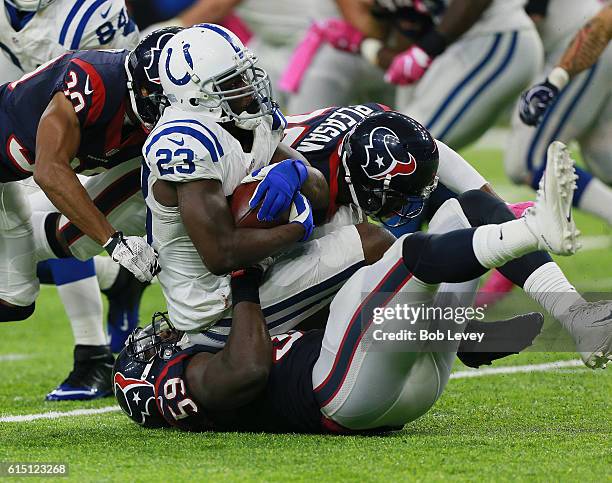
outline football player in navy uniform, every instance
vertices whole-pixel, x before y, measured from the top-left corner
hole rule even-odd
[[[309,163],[324,174],[330,187],[328,213],[319,213],[319,221],[328,218],[340,207],[351,204],[364,210],[368,216],[380,219],[384,223],[405,224],[418,215],[423,208],[439,177],[442,182],[457,192],[460,205],[471,226],[506,222],[515,218],[503,201],[492,195],[492,187],[461,156],[438,140],[427,143],[422,142],[431,135],[417,122],[378,104],[367,104],[345,107],[334,107],[299,116],[290,116],[284,140],[308,159]],[[505,265],[499,271],[559,320],[577,342],[584,329],[590,332],[595,345],[602,344],[609,348],[612,337],[609,329],[600,330],[592,327],[593,322],[602,318],[606,319],[610,304],[590,304],[578,295],[557,264],[545,252],[534,252]],[[470,293],[476,290],[478,283],[474,280],[460,286],[453,284],[443,284],[440,292]],[[558,299],[563,297],[572,302],[567,313],[559,310]],[[438,161],[435,168],[430,165],[433,151]],[[554,146],[549,151],[549,156],[556,156]],[[402,154],[406,148],[410,151],[408,157]],[[394,214],[390,221],[384,217],[390,214]],[[378,138],[383,145],[375,145]]]
[[[160,115],[151,111],[150,97],[158,87],[155,59],[160,47],[159,42],[169,40],[179,28],[152,34],[134,51],[82,51],[68,53],[54,59],[17,81],[0,86],[0,139],[4,148],[0,154],[0,176],[4,201],[1,234],[0,321],[24,320],[33,312],[38,289],[35,266],[38,260],[70,256],[88,260],[105,246],[111,257],[143,281],[149,281],[159,270],[156,253],[141,236],[122,236],[121,228],[144,235],[145,208],[140,188],[141,147],[146,137],[146,125]],[[33,176],[50,200],[63,215],[45,215],[42,219],[32,217],[28,200],[16,182]],[[84,188],[75,174],[96,175]],[[106,377],[93,385],[92,391],[100,395],[99,385],[109,390]],[[64,389],[70,393],[69,383]]]
[[[431,229],[437,235],[418,233],[399,238],[379,262],[361,269],[349,279],[332,302],[326,329],[307,332],[294,332],[270,337],[260,303],[258,287],[262,279],[261,268],[250,268],[232,273],[231,284],[234,319],[230,337],[224,348],[216,353],[197,346],[180,351],[180,334],[162,317],[143,331],[136,330],[114,367],[114,390],[122,410],[133,420],[146,427],[174,427],[188,431],[252,431],[334,433],[340,434],[398,429],[426,413],[438,399],[449,379],[458,341],[450,340],[437,348],[420,335],[408,336],[409,328],[428,333],[435,328],[424,316],[412,321],[394,315],[382,317],[382,310],[399,304],[418,305],[432,303],[439,283],[470,280],[528,253],[545,248],[560,255],[575,253],[577,232],[575,225],[567,215],[574,186],[573,163],[566,150],[557,145],[534,209],[521,219],[472,229],[464,218],[463,229],[448,231],[447,215],[459,206],[457,200],[449,200],[432,220]],[[390,343],[391,335],[405,334],[399,347]],[[390,143],[390,153],[399,147]]]

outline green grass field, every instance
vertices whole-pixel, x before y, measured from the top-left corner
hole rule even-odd
[[[72,363],[72,338],[65,315],[54,288],[44,287],[34,317],[24,323],[4,324],[0,327],[0,462],[68,462],[71,480],[80,481],[163,481],[180,480],[278,481],[289,480],[330,481],[343,480],[369,481],[406,479],[424,481],[453,479],[466,480],[612,481],[611,370],[593,372],[581,366],[565,364],[562,368],[539,372],[495,374],[451,380],[443,396],[429,413],[396,434],[377,437],[347,437],[249,434],[186,434],[171,430],[142,430],[118,412],[22,422],[2,422],[6,417],[114,406],[113,398],[87,403],[44,403],[44,395],[66,376]],[[574,258],[559,260],[565,272],[581,291],[612,291],[610,233],[599,221],[579,213],[578,224],[586,236],[598,241]],[[530,191],[511,187],[503,176],[500,151],[480,149],[465,152],[504,196],[516,201],[533,197]],[[503,360],[494,367],[539,364],[578,358],[574,353],[529,352]],[[144,317],[165,306],[160,289],[156,285],[146,292],[141,312]],[[512,301],[532,308],[523,296]],[[458,362],[456,371],[466,370]],[[511,309],[502,305],[499,312]]]

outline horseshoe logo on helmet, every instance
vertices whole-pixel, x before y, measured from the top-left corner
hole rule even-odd
[[[183,86],[187,84],[191,79],[191,74],[188,72],[181,78],[174,77],[170,69],[170,60],[173,54],[173,49],[169,48],[165,63],[166,73],[170,81],[179,86]],[[193,68],[193,61],[189,50],[191,46],[188,42],[183,47],[183,54],[187,63],[192,70]]]
[[[400,161],[394,157],[389,148],[389,142],[393,141],[400,142],[399,136],[389,128],[385,127],[376,127],[370,134],[369,144],[366,147],[366,162],[362,167],[366,173],[371,179],[380,180],[401,175],[411,175],[416,171],[417,165],[416,160],[412,154],[408,153],[408,162]]]

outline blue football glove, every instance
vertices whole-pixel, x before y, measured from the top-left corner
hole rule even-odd
[[[541,122],[544,115],[551,105],[559,93],[559,89],[547,80],[545,82],[536,85],[528,90],[521,96],[519,108],[520,119],[526,124],[530,126],[536,126]]]
[[[298,223],[304,228],[305,234],[301,241],[306,241],[310,236],[314,228],[313,214],[311,205],[309,201],[302,193],[298,191],[291,205],[289,220],[289,223]]]
[[[308,172],[304,163],[299,160],[288,159],[277,164],[270,165],[255,171],[250,176],[248,181],[261,181],[253,195],[249,203],[251,209],[255,208],[263,199],[263,203],[257,215],[258,220],[263,221],[271,221],[278,217],[280,213],[290,208],[293,199],[308,177]]]

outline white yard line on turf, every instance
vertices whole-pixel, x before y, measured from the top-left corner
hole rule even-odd
[[[457,379],[479,377],[491,375],[508,374],[520,373],[543,372],[561,368],[574,367],[578,367],[583,365],[582,360],[568,360],[549,363],[538,364],[518,366],[499,367],[493,368],[475,369],[463,371],[459,371],[451,374],[450,379]]]
[[[119,406],[109,406],[105,407],[92,409],[81,409],[64,412],[56,412],[56,411],[38,414],[20,415],[0,417],[0,423],[7,422],[5,423],[14,422],[28,422],[41,419],[56,419],[66,417],[86,416],[102,414],[112,412],[120,411]]]
[[[454,379],[469,378],[485,376],[503,374],[542,372],[570,367],[577,367],[583,364],[581,360],[569,360],[549,363],[529,365],[479,369],[480,370],[461,371],[451,374],[450,378]],[[55,419],[67,417],[87,416],[96,415],[120,411],[119,406],[108,406],[106,407],[91,409],[82,409],[64,412],[50,412],[37,414],[6,416],[0,417],[0,423],[29,422],[42,419]]]
[[[33,357],[32,355],[26,354],[0,354],[0,362],[11,361],[16,361],[29,359]]]

